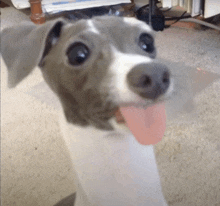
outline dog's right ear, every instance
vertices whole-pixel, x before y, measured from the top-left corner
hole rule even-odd
[[[1,50],[2,56],[5,62],[8,69],[8,85],[10,88],[14,87],[27,76],[31,73],[35,66],[39,65],[52,46],[58,41],[60,35],[62,30],[62,26],[67,23],[64,19],[60,18],[59,19],[48,22],[42,25],[36,25],[31,22],[25,22],[10,28],[3,29],[1,36],[2,46]]]

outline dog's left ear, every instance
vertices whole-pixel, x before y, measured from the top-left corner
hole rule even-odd
[[[8,85],[10,88],[14,87],[27,76],[31,73],[35,66],[39,65],[43,58],[48,53],[50,49],[58,40],[60,36],[62,30],[62,26],[68,22],[61,18],[56,20],[50,21],[42,25],[36,25],[31,22],[25,22],[10,28],[3,29],[1,36],[2,46],[1,50],[2,56],[5,62],[8,69]]]

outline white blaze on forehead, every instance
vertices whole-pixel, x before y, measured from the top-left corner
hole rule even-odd
[[[142,99],[140,97],[129,89],[127,82],[127,76],[130,71],[137,65],[144,63],[151,63],[153,60],[149,57],[133,54],[128,54],[122,53],[114,48],[115,47],[112,47],[113,61],[111,65],[110,66],[110,72],[112,77],[111,81],[110,90],[111,95],[116,98],[116,101],[123,102],[131,102]]]
[[[124,17],[124,22],[125,22],[130,25],[132,26],[136,26],[140,27],[144,29],[148,32],[152,32],[152,31],[151,27],[142,21],[139,20],[133,17]]]
[[[88,29],[95,33],[99,34],[99,32],[96,27],[95,27],[93,22],[91,21],[93,20],[89,20],[87,21],[90,28]]]

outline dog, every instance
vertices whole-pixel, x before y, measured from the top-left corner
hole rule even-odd
[[[75,22],[61,18],[50,21],[42,25],[36,25],[30,22],[25,22],[2,31],[2,56],[8,69],[8,84],[10,88],[14,87],[30,74],[36,66],[39,66],[46,82],[58,98],[62,109],[60,123],[63,136],[71,157],[76,179],[77,187],[76,199],[72,200],[72,205],[81,206],[167,206],[162,190],[154,152],[153,145],[143,145],[138,142],[127,126],[116,121],[115,114],[121,107],[133,106],[143,108],[150,106],[163,101],[172,93],[172,79],[168,67],[156,59],[155,36],[154,31],[146,23],[130,17],[100,16],[90,19],[83,19]]]

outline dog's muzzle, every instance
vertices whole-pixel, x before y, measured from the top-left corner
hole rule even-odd
[[[170,83],[170,74],[168,69],[165,65],[158,63],[151,63],[147,64],[140,64],[136,66],[128,73],[127,78],[128,84],[131,90],[132,90],[139,95],[144,98],[155,100],[160,96],[164,94],[165,94],[169,87]]]

